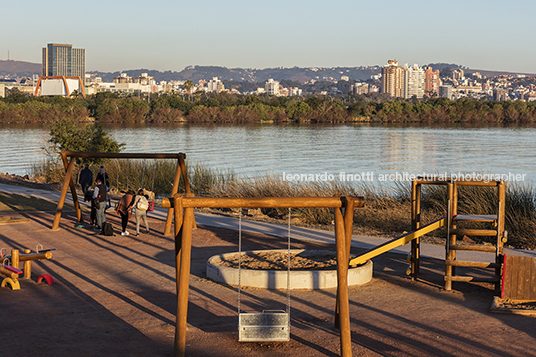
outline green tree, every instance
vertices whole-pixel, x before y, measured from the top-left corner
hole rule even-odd
[[[184,84],[184,86],[189,95],[191,101],[191,97],[193,86],[194,88],[194,83],[190,80],[187,80]]]
[[[52,143],[52,150],[58,153],[65,151],[107,152],[116,153],[121,151],[126,145],[125,143],[120,143],[110,137],[109,133],[104,130],[101,125],[93,124],[87,124],[80,127],[75,119],[68,119],[68,120],[58,121],[51,126],[50,137],[49,143]],[[77,160],[80,162],[93,162],[98,164],[101,160],[92,158]]]

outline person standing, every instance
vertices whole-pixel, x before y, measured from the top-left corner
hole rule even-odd
[[[97,178],[100,178],[102,183],[104,183],[109,190],[110,186],[109,179],[108,175],[105,170],[104,166],[100,166],[99,170],[97,174]]]
[[[136,236],[140,236],[139,235],[140,220],[143,219],[146,229],[146,233],[150,233],[147,218],[148,201],[148,197],[144,193],[143,189],[140,189],[137,194],[134,198],[132,205],[133,209],[135,209],[136,229]]]
[[[95,230],[101,230],[103,225],[106,221],[105,210],[106,210],[107,188],[105,184],[104,184],[98,175],[95,181],[96,185],[94,189],[93,198],[96,204],[96,215],[97,227],[95,227]]]
[[[129,232],[126,230],[130,216],[130,209],[133,203],[134,193],[132,190],[128,190],[126,194],[122,196],[122,197],[119,201],[116,209],[116,213],[120,214],[121,219],[122,229],[121,235],[129,235]]]
[[[110,190],[110,184],[108,175],[105,170],[104,166],[100,166],[99,170],[97,174],[97,178],[100,178],[102,183],[105,184],[107,192],[111,191]],[[107,199],[107,206],[105,206],[105,210],[110,207],[111,207],[111,200],[109,196]]]
[[[89,168],[89,164],[86,163],[84,169],[82,169],[79,175],[79,183],[81,186],[84,196],[93,182],[93,174],[91,170]]]

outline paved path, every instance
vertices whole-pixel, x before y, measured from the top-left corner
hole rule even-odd
[[[242,230],[277,236],[287,236],[289,228],[285,225],[254,221],[243,219],[242,224]],[[0,192],[4,192],[20,194],[48,200],[58,202],[60,197],[60,192],[37,189],[14,185],[0,184]],[[329,231],[319,230],[291,226],[291,238],[307,241],[314,241],[334,243],[334,233]],[[200,213],[195,213],[196,220],[196,224],[238,230],[238,219],[233,217]],[[494,253],[467,251],[457,251],[457,258],[461,260],[478,261],[489,262],[494,260]],[[352,241],[352,245],[361,248],[371,248],[387,241],[387,239],[381,238],[357,235],[353,235]],[[444,260],[445,258],[445,249],[443,245],[425,244],[421,244],[421,256],[428,257]],[[536,251],[509,249],[504,249],[505,254],[510,255],[519,255],[536,257]],[[167,210],[156,206],[154,211],[148,213],[149,216],[166,220]],[[397,253],[408,254],[410,250],[410,244],[396,248],[390,251]],[[67,194],[67,203],[72,203],[71,195]],[[87,206],[87,203],[82,202],[82,204]]]

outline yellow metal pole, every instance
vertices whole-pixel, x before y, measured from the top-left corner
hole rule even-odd
[[[421,228],[416,231],[410,232],[394,239],[390,240],[371,249],[350,260],[349,265],[353,266],[362,264],[376,256],[400,246],[404,245],[434,230],[442,227],[446,225],[446,218],[441,218]]]
[[[185,211],[182,232],[182,239],[180,253],[179,291],[178,297],[177,326],[175,336],[175,355],[181,357],[185,356],[186,341],[187,319],[189,284],[192,236],[194,213],[193,208],[186,208]]]
[[[59,230],[59,223],[61,216],[62,211],[65,201],[67,193],[68,188],[70,183],[75,161],[72,157],[70,162],[69,162],[63,186],[54,221],[52,226],[52,230]],[[62,157],[64,154],[62,152]]]
[[[339,317],[341,352],[341,356],[346,357],[352,356],[351,341],[350,316],[349,309],[348,282],[348,263],[346,250],[345,233],[345,226],[343,216],[340,208],[335,208],[335,229],[337,252],[337,267],[338,291],[340,312]]]

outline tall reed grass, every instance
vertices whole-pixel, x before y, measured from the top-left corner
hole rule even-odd
[[[279,177],[270,175],[250,177],[239,177],[231,171],[213,170],[201,164],[188,165],[188,177],[191,190],[197,196],[232,197],[293,197],[318,196],[331,197],[336,195],[347,196],[364,196],[366,206],[355,210],[354,223],[357,233],[390,236],[395,236],[411,229],[411,183],[401,183],[389,186],[382,186],[378,184],[356,184],[337,181],[297,183],[283,180]],[[154,191],[157,197],[170,197],[176,168],[176,160],[118,160],[108,160],[104,165],[109,176],[112,191],[118,194],[129,189],[145,188]],[[507,184],[505,227],[509,234],[507,244],[517,248],[536,249],[536,190],[532,185]],[[459,189],[458,214],[495,214],[497,209],[497,190],[492,188],[468,186],[461,186]],[[424,185],[422,191],[422,202],[421,223],[425,224],[445,216],[447,203],[445,186]],[[304,224],[317,225],[332,225],[333,210],[325,208],[297,208],[292,211]],[[34,168],[33,176],[44,176],[47,182],[64,182],[64,167],[52,161]],[[276,218],[283,218],[288,212],[284,209],[262,209],[263,214]],[[434,236],[444,238],[446,234],[444,230],[436,230]],[[184,192],[184,182],[180,180],[179,192]],[[99,166],[95,166],[91,168],[95,174]],[[495,243],[494,238],[490,238],[489,243]],[[76,168],[76,176],[80,168]],[[477,243],[487,242],[483,240]]]

